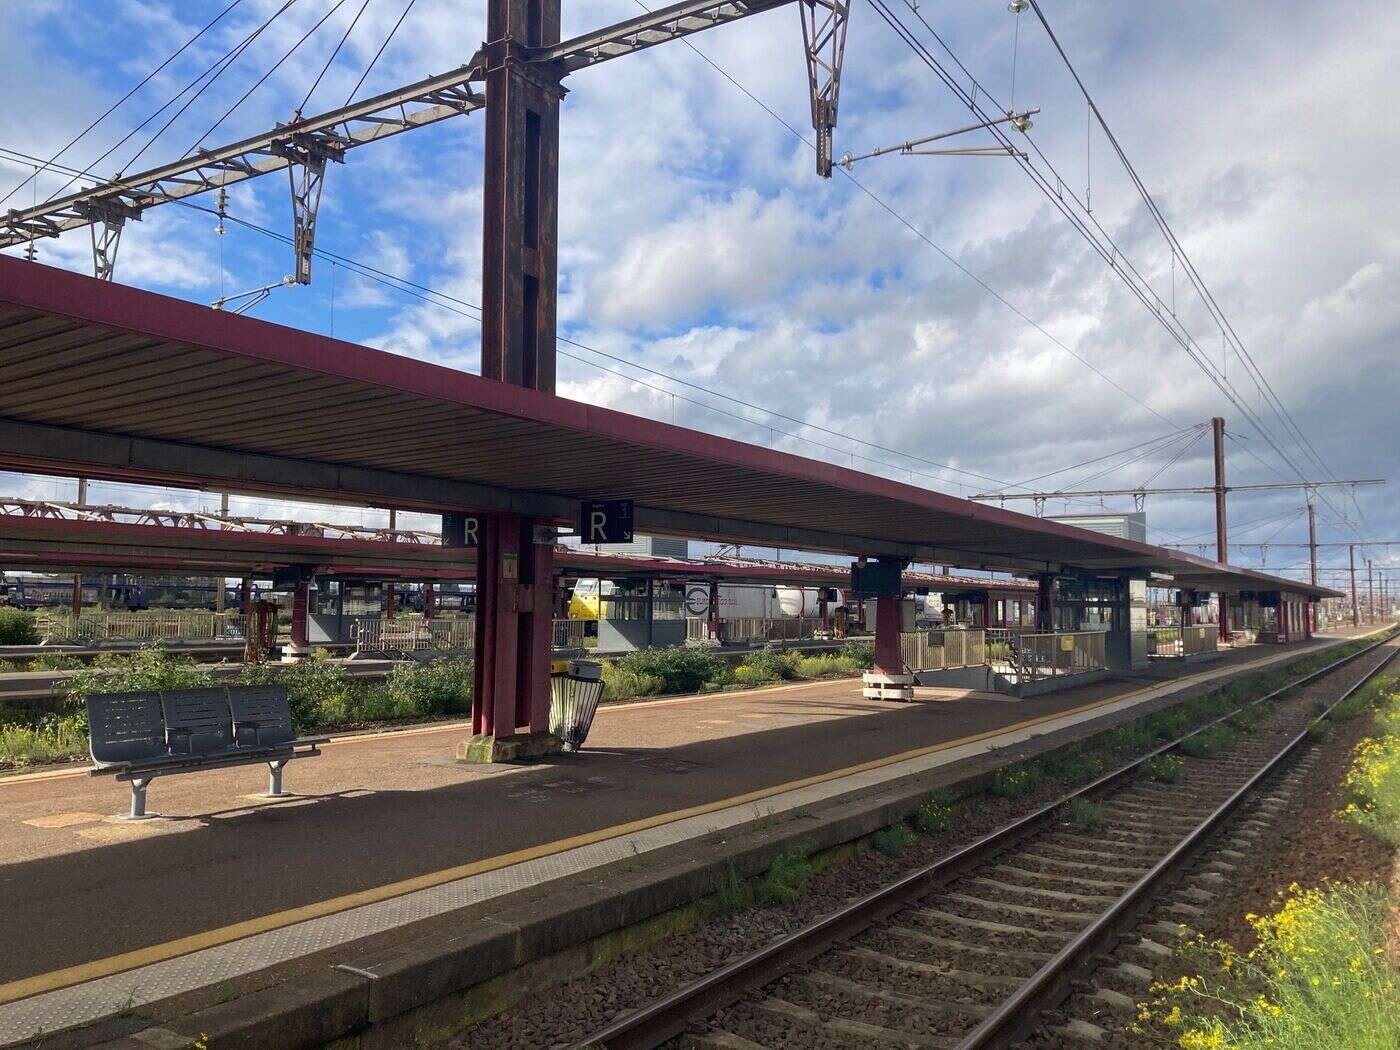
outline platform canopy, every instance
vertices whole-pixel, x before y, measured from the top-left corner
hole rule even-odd
[[[1021,572],[1157,573],[1164,583],[1212,591],[1285,590],[1317,597],[1339,593],[973,502],[818,461],[654,421],[25,261],[0,256],[0,468],[434,511],[516,512],[562,523],[574,522],[582,499],[631,499],[637,531],[705,539]]]
[[[330,576],[399,581],[472,581],[476,575],[475,561],[465,551],[428,543],[333,537],[308,532],[295,534],[110,521],[97,521],[0,513],[0,568],[52,573],[135,571],[213,575],[258,575],[293,566],[309,566]],[[675,581],[719,581],[727,584],[802,587],[846,587],[850,569],[838,564],[763,561],[752,559],[671,559],[631,554],[600,552],[588,547],[557,545],[553,563],[565,575],[613,580],[648,578]],[[903,575],[903,585],[910,590],[964,589],[989,586],[1034,592],[1035,584],[1013,579],[979,579],[908,570]]]

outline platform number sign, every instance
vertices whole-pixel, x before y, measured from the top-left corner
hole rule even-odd
[[[442,546],[446,548],[474,548],[478,546],[480,531],[480,519],[474,516],[450,513],[444,513],[442,517],[442,527],[441,538]]]
[[[633,502],[629,500],[594,500],[580,502],[578,530],[582,542],[591,544],[614,543],[627,543],[633,541]]]

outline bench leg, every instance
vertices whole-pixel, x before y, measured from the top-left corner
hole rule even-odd
[[[285,760],[269,761],[269,786],[265,797],[275,798],[288,796],[289,792],[284,791],[282,784],[282,777]]]
[[[119,815],[122,820],[140,820],[149,819],[155,816],[146,812],[146,796],[147,788],[153,777],[135,778],[130,781],[131,795],[130,812],[126,815]]]

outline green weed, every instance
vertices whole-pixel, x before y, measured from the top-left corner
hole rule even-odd
[[[1218,724],[1201,730],[1184,739],[1180,745],[1181,752],[1187,756],[1200,758],[1209,757],[1234,743],[1238,735],[1236,731],[1224,724]]]
[[[924,834],[939,834],[947,831],[951,823],[952,807],[938,795],[922,803],[910,816],[909,820],[913,827]]]
[[[40,641],[34,615],[23,610],[10,607],[0,607],[0,645],[37,645]]]
[[[1042,781],[1043,775],[1039,767],[1032,764],[1024,764],[997,770],[988,789],[989,793],[995,797],[1011,799],[1022,798],[1034,792]]]
[[[758,887],[756,896],[758,903],[766,905],[784,905],[794,903],[804,895],[815,872],[806,854],[798,850],[790,850],[776,857]]]
[[[1081,797],[1077,797],[1070,800],[1061,810],[1061,820],[1081,830],[1094,831],[1102,827],[1107,818],[1103,804]]]
[[[914,840],[914,836],[903,823],[890,825],[875,832],[871,835],[871,846],[878,852],[891,857],[900,855]]]
[[[1184,768],[1184,760],[1177,755],[1169,754],[1161,754],[1150,759],[1143,765],[1143,771],[1148,778],[1163,783],[1174,783],[1179,780]]]

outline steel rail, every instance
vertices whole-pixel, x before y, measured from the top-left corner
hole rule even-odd
[[[831,944],[852,937],[882,919],[923,898],[1041,830],[1070,800],[1101,794],[1124,781],[1154,757],[1178,748],[1187,739],[1242,712],[1309,684],[1388,644],[1394,633],[1216,718],[944,857],[682,987],[622,1017],[575,1045],[583,1049],[646,1050],[680,1034],[687,1026],[737,1001],[744,993],[772,982],[787,970],[826,951]],[[1001,1045],[1002,1033],[1020,1011],[1032,1010],[1031,995],[1037,1004],[1058,989],[1059,973],[1074,969],[1079,956],[1065,947],[959,1045],[964,1047]],[[1327,708],[1328,712],[1377,674],[1396,655],[1394,651]],[[1162,875],[1150,883],[1147,875],[1128,891],[1139,901]],[[1264,768],[1272,769],[1306,737],[1306,729]],[[1070,944],[1082,943],[1090,930],[1100,930],[1097,921]],[[1206,819],[1214,826],[1223,818],[1218,810]],[[1253,787],[1261,774],[1255,775],[1246,787]],[[995,1030],[990,1023],[1003,1015]],[[1168,857],[1182,857],[1176,848]],[[1225,806],[1238,804],[1234,796]]]

